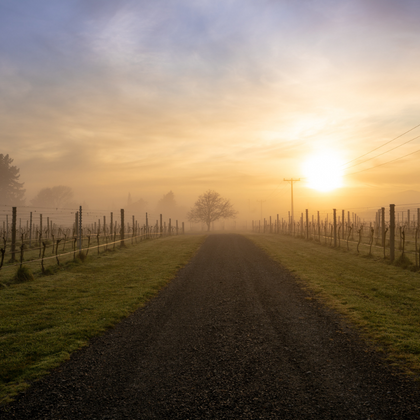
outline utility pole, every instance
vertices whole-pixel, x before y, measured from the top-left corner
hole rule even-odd
[[[262,207],[263,203],[267,200],[257,200],[257,203],[258,201],[261,205],[261,216],[260,220],[262,220]]]
[[[284,177],[284,181],[289,182],[291,182],[291,225],[293,230],[294,216],[293,199],[293,183],[296,182],[300,181],[300,177],[299,179],[295,179],[291,178],[292,179],[285,179]]]

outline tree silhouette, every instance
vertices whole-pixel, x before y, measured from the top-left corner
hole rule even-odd
[[[177,206],[174,193],[170,190],[168,193],[163,196],[163,198],[158,201],[157,208],[157,212],[167,212],[171,214],[174,212]]]
[[[220,194],[212,190],[208,190],[198,198],[193,207],[189,212],[187,216],[190,222],[201,222],[206,223],[209,232],[211,223],[220,219],[231,218],[235,218],[238,212],[234,210],[232,205],[229,200],[221,197]]]
[[[31,204],[35,206],[53,207],[57,208],[65,206],[75,206],[71,201],[73,197],[73,192],[71,188],[67,186],[55,186],[51,188],[45,188],[40,191],[35,198],[31,199]]]
[[[24,199],[25,189],[23,189],[23,183],[19,182],[20,175],[19,173],[20,169],[15,166],[11,166],[12,160],[7,153],[7,155],[0,154],[0,204],[5,205],[11,205],[16,206],[24,204]]]

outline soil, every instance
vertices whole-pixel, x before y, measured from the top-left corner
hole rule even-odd
[[[103,335],[91,341],[90,345],[73,354],[70,360],[41,380],[36,382],[14,402],[0,410],[0,419],[280,419],[420,419],[420,388],[418,384],[392,367],[379,353],[375,352],[341,316],[326,307],[298,285],[293,276],[247,239],[239,235],[210,235],[193,259],[159,295],[142,308]]]

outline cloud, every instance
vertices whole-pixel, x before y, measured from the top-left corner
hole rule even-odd
[[[169,189],[174,185],[194,191],[211,184],[236,190],[259,184],[263,189],[285,176],[293,176],[304,156],[324,148],[338,148],[349,160],[375,144],[416,124],[419,108],[417,93],[419,89],[417,48],[420,32],[416,24],[420,11],[417,1],[351,1],[307,0],[299,2],[262,0],[202,1],[99,1],[27,2],[2,1],[0,8],[0,121],[4,146],[27,177],[27,189],[34,190],[49,185],[52,178],[63,184],[70,179],[83,189],[96,188],[120,191],[126,186],[140,186],[153,194],[158,188]]]

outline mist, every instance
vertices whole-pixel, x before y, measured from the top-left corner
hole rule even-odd
[[[298,3],[262,1],[202,2],[88,2],[20,2],[2,1],[0,5],[0,96],[1,152],[13,158],[25,188],[25,206],[29,206],[42,189],[67,185],[73,192],[71,207],[83,204],[91,209],[106,210],[129,207],[128,194],[139,212],[172,213],[181,220],[200,195],[211,188],[230,200],[238,211],[238,221],[287,216],[291,208],[290,185],[283,178],[302,178],[295,188],[295,212],[341,209],[362,209],[417,202],[420,189],[417,165],[420,129],[401,135],[419,124],[418,77],[419,4],[408,0],[379,2],[344,1],[332,4],[325,0]],[[310,180],[304,176],[303,162],[315,154],[327,154],[333,151],[343,168],[341,187],[324,193],[309,187]],[[172,190],[177,206],[163,205],[161,199]],[[397,137],[389,147],[382,146]],[[399,197],[408,190],[410,197]]]

